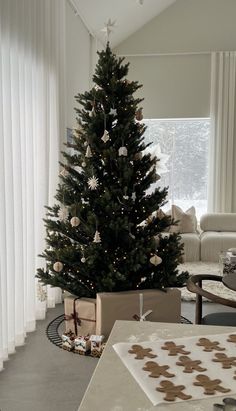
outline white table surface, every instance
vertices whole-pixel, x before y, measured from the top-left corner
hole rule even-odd
[[[235,328],[229,327],[163,323],[146,322],[124,321],[116,321],[104,351],[98,363],[82,401],[78,411],[157,411],[191,411],[213,411],[213,403],[222,403],[222,399],[227,395],[207,399],[174,403],[163,404],[154,406],[152,404],[135,380],[126,368],[112,347],[112,345],[118,342],[138,342],[151,340],[152,341],[159,338],[175,338],[187,336],[207,335],[234,332]],[[229,396],[236,398],[233,394]]]

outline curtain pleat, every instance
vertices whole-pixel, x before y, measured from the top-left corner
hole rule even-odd
[[[236,122],[235,106],[236,90],[235,86],[236,72],[236,52],[214,52],[212,55],[211,65],[212,63],[211,80],[211,134],[209,152],[210,153],[209,166],[208,197],[208,210],[212,212],[236,212],[236,185],[235,181],[236,169]]]
[[[0,0],[0,191],[1,195],[0,210],[0,369],[10,353],[15,352],[15,347],[24,343],[26,333],[35,329],[36,318],[44,318],[47,307],[51,307],[61,300],[60,290],[44,287],[35,280],[36,269],[44,264],[43,260],[37,256],[45,247],[45,229],[42,220],[45,216],[45,205],[53,204],[58,180],[58,163],[62,136],[65,132],[65,121],[63,100],[59,98],[64,92],[64,36],[65,0]]]

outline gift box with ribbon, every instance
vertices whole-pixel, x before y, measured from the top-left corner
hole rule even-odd
[[[177,323],[180,322],[181,306],[181,290],[169,288],[164,290],[141,290],[105,293],[97,293],[96,316],[96,335],[104,335],[107,339],[116,320],[129,320],[163,322]]]
[[[78,298],[74,296],[70,295],[64,299],[65,321],[65,326],[66,332],[72,331],[76,336],[81,335],[88,335],[95,334],[96,324],[96,299],[88,298]]]
[[[92,335],[90,336],[91,348],[91,355],[95,357],[100,357],[102,352],[104,348],[104,342],[103,344],[104,338],[104,336],[102,335]]]
[[[88,335],[86,336],[78,336],[74,341],[74,351],[80,354],[84,355],[90,352],[91,344],[90,340],[90,336]]]
[[[67,332],[66,331],[63,335],[62,333],[62,348],[68,351],[73,351],[75,343],[75,334],[71,331]]]

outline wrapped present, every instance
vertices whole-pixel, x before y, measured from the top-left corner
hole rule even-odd
[[[70,330],[74,332],[76,336],[81,335],[95,334],[96,324],[96,299],[84,298],[78,298],[74,296],[70,295],[64,299],[65,321],[66,333]]]
[[[236,264],[236,254],[230,251],[228,251],[226,252],[226,256],[227,258],[229,263]]]
[[[100,357],[102,352],[104,348],[104,342],[103,344],[104,338],[104,336],[102,335],[92,335],[90,336],[91,348],[91,355],[95,357]]]
[[[146,320],[151,321],[176,323],[180,322],[181,306],[181,290],[169,288],[165,290],[141,290],[105,293],[97,293],[96,316],[96,334],[103,335],[107,338],[116,320],[137,320],[142,321]]]
[[[62,334],[62,348],[68,351],[73,351],[75,344],[75,335],[70,329],[69,331]]]
[[[74,343],[74,351],[80,354],[84,355],[89,353],[90,351],[91,344],[90,337],[89,335],[85,336],[79,336],[75,338]]]

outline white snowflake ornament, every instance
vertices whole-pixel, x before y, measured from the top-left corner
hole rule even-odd
[[[58,212],[58,217],[60,221],[65,221],[68,217],[69,213],[67,208],[65,207],[61,207]]]
[[[104,133],[102,137],[101,136],[101,141],[102,139],[104,143],[105,143],[110,140],[109,132],[106,130],[104,130]]]
[[[92,156],[92,154],[90,146],[88,144],[86,151],[85,157],[87,158],[91,158]]]
[[[98,185],[98,179],[94,176],[92,176],[92,177],[88,179],[88,183],[89,189],[93,190],[97,189]]]
[[[150,261],[149,259],[150,263],[156,266],[160,264],[161,264],[162,260],[161,257],[157,256],[159,255],[154,254],[150,259]]]
[[[101,238],[100,233],[96,230],[94,237],[93,242],[97,243],[101,243]]]
[[[124,146],[123,146],[119,148],[118,152],[119,156],[127,156],[128,152],[126,147]]]

